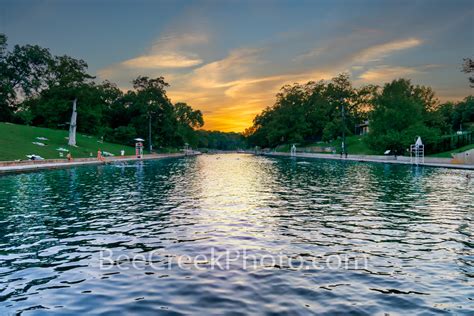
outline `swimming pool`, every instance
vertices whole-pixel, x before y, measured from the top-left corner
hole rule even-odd
[[[226,314],[293,314],[297,315],[345,313],[366,314],[470,313],[474,306],[474,277],[473,228],[474,180],[466,177],[471,171],[338,161],[260,157],[242,154],[222,154],[141,162],[118,165],[90,166],[4,176],[0,177],[0,314],[22,312],[26,314],[47,313],[70,314],[149,313],[217,315]]]

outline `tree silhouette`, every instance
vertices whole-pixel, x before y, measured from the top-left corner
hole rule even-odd
[[[467,73],[473,73],[474,71],[474,60],[470,58],[465,58],[464,60],[463,58],[462,72]],[[471,89],[472,88],[474,88],[474,76],[470,76],[469,79]]]

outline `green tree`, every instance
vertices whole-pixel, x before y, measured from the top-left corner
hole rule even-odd
[[[88,66],[85,61],[68,56],[52,56],[49,50],[36,45],[15,46],[11,51],[7,51],[7,37],[0,33],[0,121],[11,121],[53,128],[67,128],[71,115],[71,107],[73,100],[77,99],[78,121],[78,131],[104,137],[107,140],[123,143],[129,143],[136,137],[142,137],[159,146],[180,146],[185,142],[197,144],[195,129],[203,126],[203,114],[184,103],[172,104],[166,93],[166,89],[169,85],[162,77],[152,78],[140,76],[133,80],[133,89],[124,94],[115,84],[106,81],[99,84],[93,81],[94,77],[87,73]],[[151,126],[152,139],[148,139],[149,122]]]
[[[175,111],[175,116],[177,120],[177,130],[176,132],[180,143],[187,143],[194,147],[198,146],[198,136],[195,132],[195,128],[201,128],[204,124],[202,113],[200,110],[193,110],[190,106],[185,103],[180,102],[174,105]]]
[[[374,109],[370,116],[370,132],[367,140],[370,147],[375,150],[381,152],[389,149],[396,153],[403,153],[415,140],[416,136],[421,136],[425,143],[432,143],[438,138],[440,133],[438,129],[427,124],[428,117],[427,114],[434,108],[434,97],[428,88],[417,86],[413,86],[409,80],[403,79],[399,79],[385,85],[380,95],[376,97],[374,104]]]
[[[431,112],[431,118],[430,120],[431,124],[438,127],[442,134],[451,134],[460,126],[454,127],[454,115],[456,104],[452,102],[446,102],[446,103],[439,105],[435,111]]]
[[[12,109],[9,107],[8,96],[11,92],[10,91],[10,86],[9,79],[7,75],[6,51],[7,47],[7,38],[5,34],[0,33],[0,121],[7,121],[11,119],[12,113]]]
[[[198,147],[203,150],[207,149],[228,150],[234,150],[246,148],[247,146],[245,137],[241,133],[229,132],[211,131],[197,130],[196,134],[198,138]]]
[[[463,60],[462,71],[463,72],[469,74],[474,72],[474,60],[470,58],[466,58]],[[474,87],[474,76],[470,76],[469,78],[470,86],[473,87]]]
[[[134,126],[139,136],[144,138],[150,140],[148,136],[149,132],[149,123],[151,122],[152,137],[151,141],[154,145],[163,146],[171,146],[176,145],[177,141],[176,132],[176,120],[174,114],[174,108],[170,100],[166,94],[166,89],[169,85],[163,77],[153,78],[139,76],[132,82],[134,90],[127,93],[126,97],[130,103],[131,124]]]
[[[7,38],[4,34],[0,34],[0,121],[7,121],[11,120],[21,101],[38,95],[41,91],[47,87],[46,79],[52,62],[52,57],[48,49],[42,48],[36,45],[15,45],[11,52],[7,52]]]
[[[457,103],[454,109],[453,116],[453,120],[452,122],[454,130],[458,130],[462,128],[464,130],[470,130],[474,131],[474,96],[468,96],[462,101]]]
[[[255,117],[252,127],[246,130],[245,134],[250,144],[265,147],[273,147],[285,143],[307,143],[319,140],[328,141],[340,137],[342,133],[351,134],[355,123],[359,123],[366,115],[362,108],[370,106],[376,87],[366,86],[356,90],[352,85],[347,74],[341,74],[327,83],[323,82],[309,82],[305,84],[296,84],[284,86],[277,95],[275,104],[265,109]],[[342,110],[344,105],[345,115],[343,121]]]
[[[87,73],[87,62],[67,56],[57,56],[51,58],[47,69],[44,75],[44,87],[36,97],[27,99],[19,106],[20,112],[18,114],[31,113],[32,120],[32,124],[52,128],[65,127],[70,120],[71,110],[71,104],[74,99],[78,99],[78,131],[97,134],[101,128],[101,120],[104,104],[101,99],[100,90],[98,86],[92,81],[93,77]]]

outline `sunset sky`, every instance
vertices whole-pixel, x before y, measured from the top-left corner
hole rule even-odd
[[[248,1],[0,1],[0,31],[9,36],[9,44],[37,44],[50,48],[53,54],[66,54],[88,61],[90,72],[100,80],[108,79],[124,90],[131,88],[131,80],[138,75],[163,76],[170,83],[169,94],[173,102],[183,101],[204,112],[205,128],[227,131],[243,131],[264,107],[273,103],[275,95],[283,84],[331,78],[341,72],[348,72],[356,86],[369,83],[380,84],[399,77],[411,78],[414,83],[432,86],[441,100],[458,100],[472,93],[467,80],[467,75],[460,72],[462,58],[474,56],[474,1]]]

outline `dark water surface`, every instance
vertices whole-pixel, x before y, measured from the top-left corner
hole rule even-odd
[[[474,309],[474,252],[473,247],[474,173],[469,171],[333,161],[259,157],[229,154],[154,161],[118,166],[92,166],[14,175],[0,177],[0,315],[21,312],[28,315],[45,314],[186,314],[203,315],[340,314],[471,314]],[[223,261],[212,255],[230,257]]]

